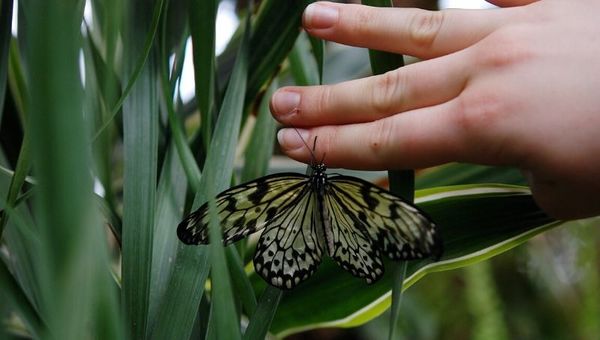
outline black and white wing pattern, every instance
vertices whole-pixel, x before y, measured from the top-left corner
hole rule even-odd
[[[379,279],[384,271],[383,264],[379,250],[371,239],[360,221],[355,218],[353,211],[349,210],[351,206],[346,204],[342,201],[343,197],[326,190],[323,199],[323,204],[321,209],[322,215],[322,222],[327,242],[327,250],[330,257],[344,269],[357,277],[365,279],[367,283],[371,283]]]
[[[435,224],[421,210],[391,193],[363,180],[353,177],[338,175],[327,177],[325,164],[312,165],[313,172],[310,176],[293,173],[274,174],[231,188],[219,194],[216,199],[217,212],[223,231],[223,243],[227,245],[255,232],[262,231],[253,260],[256,272],[270,284],[278,288],[291,289],[311,276],[316,270],[325,251],[340,266],[354,275],[371,283],[379,279],[384,273],[382,254],[394,260],[408,260],[428,257],[439,258],[442,252],[441,240],[437,233]],[[185,218],[178,226],[177,233],[180,240],[187,244],[208,244],[208,205],[206,204]]]
[[[349,215],[353,216],[357,229],[363,230],[381,251],[392,260],[410,260],[428,257],[439,258],[442,252],[441,241],[437,233],[435,224],[424,212],[395,195],[373,184],[358,178],[347,176],[335,175],[328,178],[328,188],[326,195],[333,196]]]
[[[316,210],[317,208],[316,193],[307,185],[292,203],[293,207],[284,210],[267,224],[258,242],[253,262],[256,272],[271,285],[281,288],[291,289],[311,276],[316,270],[321,261],[324,246],[320,228],[317,222],[318,215]]]
[[[250,234],[262,229],[280,213],[288,209],[295,209],[294,203],[300,195],[305,194],[305,189],[308,185],[309,177],[304,175],[293,173],[282,173],[262,177],[253,181],[233,187],[219,194],[216,198],[216,203],[218,214],[223,230],[223,245],[228,245]],[[180,240],[186,244],[208,244],[208,225],[209,221],[208,210],[208,203],[184,218],[177,228],[177,234]]]
[[[223,231],[223,244],[227,245],[255,232],[264,229],[257,246],[253,262],[257,273],[271,285],[281,288],[291,289],[312,275],[320,264],[324,247],[322,236],[318,235],[318,228],[316,208],[317,204],[315,192],[311,188],[309,176],[292,173],[286,173],[267,176],[229,189],[218,195],[216,199],[218,214]],[[208,205],[205,204],[185,218],[178,226],[177,233],[181,241],[187,244],[208,244],[208,226],[209,222]]]

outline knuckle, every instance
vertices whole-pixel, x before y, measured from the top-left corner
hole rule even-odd
[[[498,122],[505,110],[504,103],[498,94],[492,92],[476,91],[462,93],[458,98],[458,107],[454,114],[455,124],[461,130],[461,135],[466,137],[467,142],[472,143],[481,142],[481,139],[489,135],[489,130],[497,128]]]
[[[435,41],[440,31],[444,21],[445,16],[445,12],[441,11],[434,11],[416,10],[409,21],[409,37],[412,43],[423,48],[429,48]]]
[[[503,68],[525,62],[533,57],[533,49],[530,44],[523,41],[523,35],[514,29],[505,29],[491,34],[479,48],[475,50],[475,58],[482,67],[489,68]]]
[[[317,113],[323,113],[327,111],[327,108],[332,101],[333,97],[332,99],[333,94],[332,87],[331,85],[321,85],[320,88],[319,94],[317,98],[318,98],[315,107]]]
[[[389,71],[381,75],[376,77],[375,84],[372,90],[372,96],[371,103],[374,110],[378,116],[377,118],[388,116],[396,110],[401,99],[401,93],[403,78],[398,71],[394,70],[395,71]]]
[[[487,164],[505,165],[521,162],[525,154],[519,148],[515,148],[515,142],[510,127],[515,122],[511,117],[512,111],[506,101],[497,92],[481,90],[461,94],[458,98],[458,107],[453,115],[454,123],[458,130],[460,138],[457,139],[457,147],[465,155],[469,155],[470,160],[476,159]],[[507,122],[512,119],[513,123]]]

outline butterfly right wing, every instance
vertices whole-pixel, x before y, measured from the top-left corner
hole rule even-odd
[[[231,188],[219,194],[216,198],[217,213],[223,230],[223,241],[224,245],[230,244],[250,234],[262,229],[279,214],[288,209],[294,208],[292,202],[296,201],[302,193],[308,181],[308,176],[294,173],[281,173],[262,177],[257,179]],[[197,210],[185,217],[176,230],[180,240],[186,244],[208,244],[208,226],[209,222],[208,207],[206,203]]]
[[[366,280],[370,284],[378,280],[383,275],[384,269],[383,263],[380,252],[367,233],[364,232],[361,223],[354,218],[353,214],[336,193],[328,186],[322,198],[321,218],[327,241],[327,249],[330,257],[344,269],[348,271],[355,276]]]

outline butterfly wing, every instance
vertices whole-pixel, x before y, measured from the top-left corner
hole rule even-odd
[[[354,216],[349,205],[342,199],[344,197],[327,187],[322,198],[322,207],[320,210],[322,214],[322,222],[327,242],[327,249],[330,257],[343,268],[355,276],[361,278],[366,279],[367,283],[372,283],[379,279],[384,272],[384,268],[380,253],[360,222]]]
[[[324,247],[323,238],[319,234],[317,220],[318,216],[315,193],[307,183],[303,189],[288,206],[289,206],[267,224],[258,242],[254,258],[254,266],[257,273],[272,285],[280,288],[291,289],[311,276],[320,264]]]
[[[427,215],[415,206],[405,201],[392,193],[361,179],[348,176],[336,175],[330,177],[328,182],[333,195],[338,198],[340,205],[344,206],[360,224],[381,251],[393,260],[409,260],[429,257],[440,258],[442,250],[441,240],[437,233],[436,226]]]
[[[227,245],[263,228],[279,214],[283,211],[293,208],[293,203],[302,193],[309,179],[306,175],[292,173],[281,173],[267,176],[233,187],[219,194],[216,198],[216,204],[221,225],[223,229],[223,243]],[[208,205],[204,204],[197,210],[187,216],[178,226],[177,233],[180,240],[187,244],[208,244],[208,226],[209,222]]]

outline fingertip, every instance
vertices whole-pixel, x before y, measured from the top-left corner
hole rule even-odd
[[[286,120],[298,112],[301,98],[300,93],[289,89],[284,88],[276,91],[273,95],[269,104],[272,114],[279,120]]]
[[[303,15],[303,26],[308,30],[313,30],[324,29],[329,28],[333,26],[338,22],[339,18],[339,11],[336,5],[332,3],[326,2],[315,2],[317,3],[312,3],[308,6],[306,8]]]
[[[293,152],[297,150],[301,150],[303,148],[310,135],[309,131],[305,129],[283,128],[278,131],[277,136],[278,141],[282,150],[287,153],[289,152]]]

